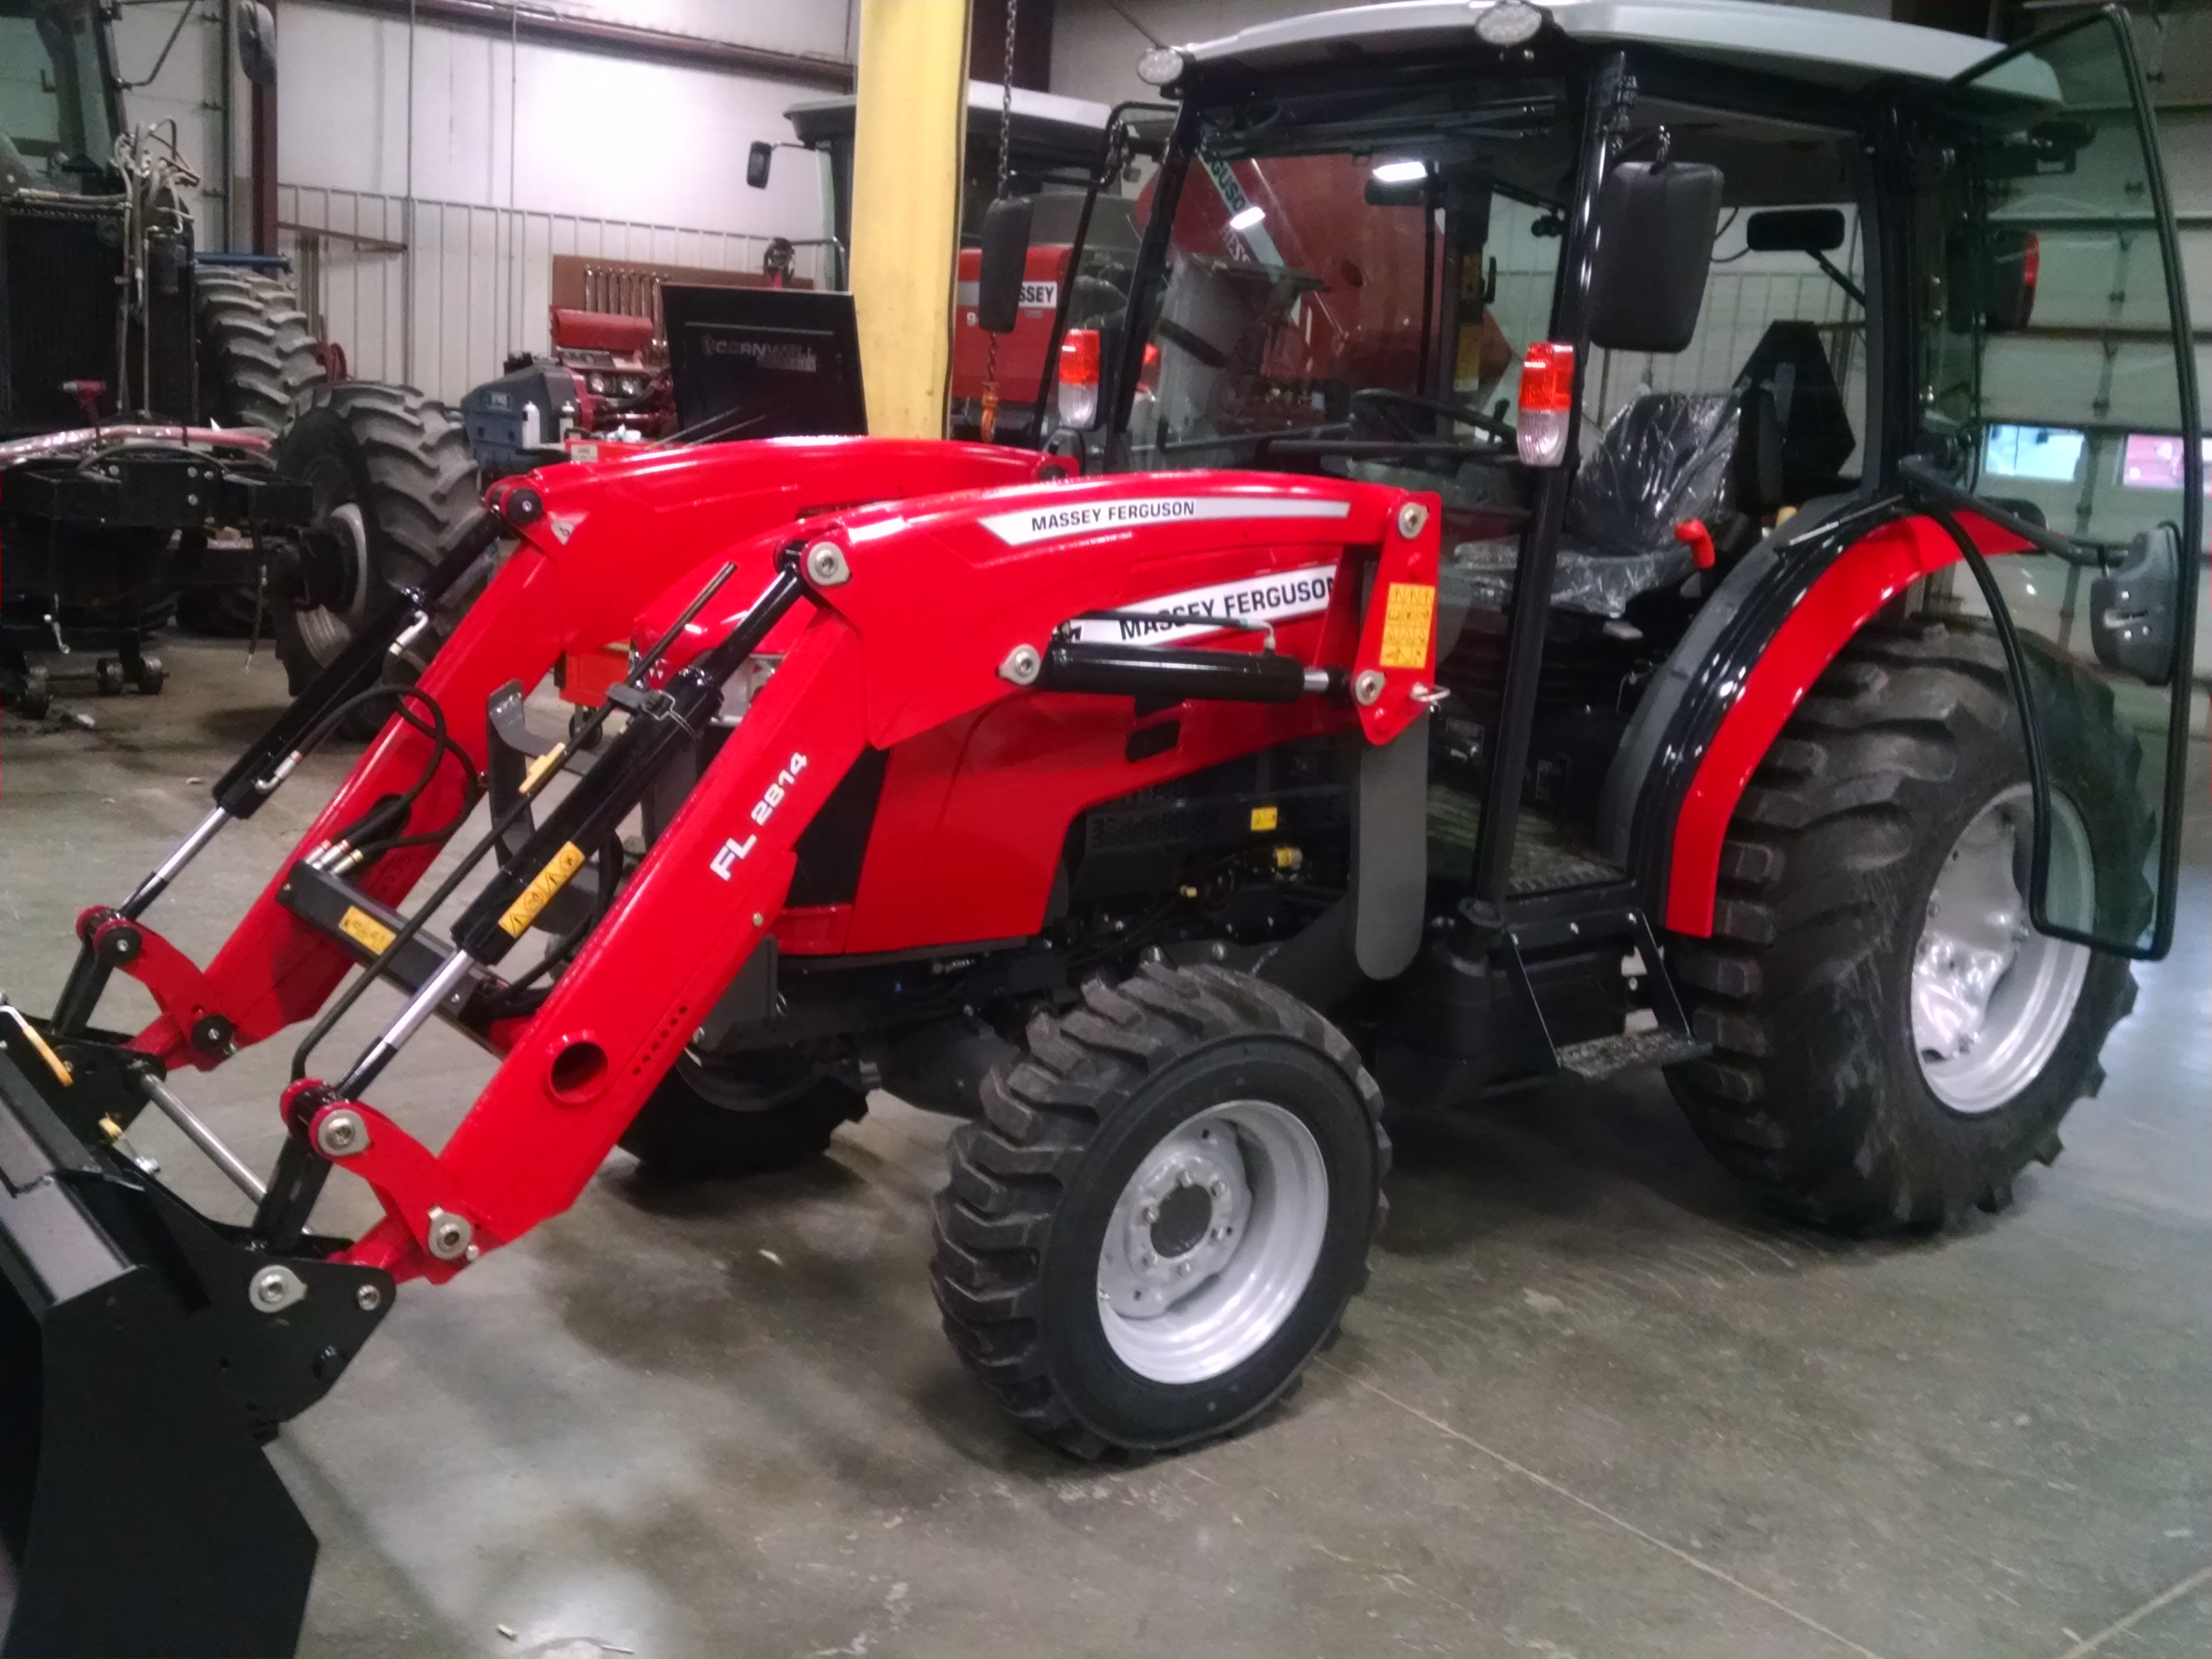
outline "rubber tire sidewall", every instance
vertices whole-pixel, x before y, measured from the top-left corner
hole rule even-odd
[[[1224,1431],[1261,1411],[1280,1395],[1335,1328],[1349,1300],[1364,1284],[1378,1189],[1376,1133],[1358,1094],[1329,1059],[1289,1038],[1252,1036],[1228,1038],[1190,1053],[1140,1085],[1101,1125],[1065,1185],[1039,1266],[1038,1339],[1048,1372],[1075,1418],[1115,1445],[1163,1449]],[[1243,1098],[1270,1102],[1294,1114],[1316,1137],[1329,1180],[1328,1224],[1313,1274],[1285,1323],[1253,1354],[1218,1376],[1188,1384],[1165,1384],[1142,1377],[1115,1352],[1105,1334],[1097,1295],[1097,1272],[1105,1231],[1119,1198],[1144,1158],[1181,1124],[1212,1106]]]
[[[2103,951],[2092,952],[2079,995],[2069,1014],[2065,1033],[2027,1087],[1998,1106],[1979,1113],[1963,1113],[1942,1100],[1929,1085],[1919,1059],[1912,1024],[1912,973],[1929,898],[1958,838],[1996,798],[2028,781],[2024,755],[2008,731],[1962,748],[1960,774],[1933,795],[1946,805],[1912,853],[1910,882],[1903,884],[1887,950],[1881,952],[1884,1016],[1869,1044],[1882,1052],[1888,1098],[1910,1103],[1895,1118],[1895,1131],[1917,1141],[1916,1158],[1941,1170],[1948,1211],[1982,1201],[1990,1184],[2008,1177],[2037,1154],[2082,1093],[2130,981],[2129,963]],[[2088,833],[2093,854],[2130,841],[2130,829],[2114,819],[2112,790],[2122,780],[2092,780],[2070,768],[2070,775],[2052,777],[2052,787],[2080,815]],[[2112,878],[2109,869],[2100,869],[2100,885]]]

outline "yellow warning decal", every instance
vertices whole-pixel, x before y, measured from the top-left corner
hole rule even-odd
[[[499,927],[512,938],[520,939],[550,901],[554,897],[586,861],[586,855],[574,842],[565,843],[501,918]]]
[[[1272,805],[1251,809],[1249,823],[1251,831],[1256,833],[1272,832],[1278,828],[1279,820],[1279,808]]]
[[[1409,583],[1393,583],[1389,586],[1379,664],[1383,668],[1424,668],[1427,663],[1436,595],[1434,586]]]
[[[395,935],[392,930],[358,907],[349,907],[338,921],[338,931],[361,945],[373,954],[380,955],[391,946]]]

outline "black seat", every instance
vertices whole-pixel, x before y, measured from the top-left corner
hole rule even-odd
[[[1817,324],[1784,319],[1771,323],[1737,379],[1737,390],[1746,394],[1763,393],[1771,398],[1779,433],[1780,503],[1801,504],[1812,496],[1836,489],[1840,470],[1857,447],[1848,410]]]

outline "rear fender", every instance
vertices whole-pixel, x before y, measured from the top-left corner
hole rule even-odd
[[[1638,715],[1662,722],[1657,741],[1640,750],[1633,733],[1607,787],[1607,807],[1632,800],[1633,812],[1614,811],[1607,852],[1638,873],[1650,902],[1670,931],[1699,938],[1711,935],[1723,845],[1748,781],[1792,714],[1844,647],[1876,614],[1918,580],[1960,560],[1958,547],[1931,518],[1913,515],[1891,519],[1833,551],[1817,533],[1800,542],[1778,544],[1739,594],[1722,593],[1735,607],[1715,633],[1693,627],[1654,684],[1658,702]],[[2027,545],[1977,515],[1961,512],[1958,521],[1986,556],[2027,551]],[[1622,761],[1642,765],[1641,775],[1624,773]]]

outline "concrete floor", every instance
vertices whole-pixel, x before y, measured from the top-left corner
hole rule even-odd
[[[573,1212],[441,1290],[411,1290],[330,1401],[289,1428],[271,1455],[324,1542],[304,1650],[388,1654],[1297,1652],[2212,1654],[2212,836],[2193,825],[2181,941],[2110,1045],[2105,1095],[2069,1120],[2065,1158],[2023,1178],[2014,1210],[1929,1243],[1848,1245],[1778,1223],[1747,1201],[1698,1147],[1656,1078],[1557,1089],[1482,1109],[1399,1170],[1371,1287],[1288,1407],[1227,1443],[1139,1467],[1085,1468],[1027,1441],[969,1381],[940,1337],[923,1269],[947,1123],[884,1098],[818,1167],[774,1181],[672,1194],[644,1188],[617,1152]],[[281,699],[281,675],[231,647],[176,642],[164,697],[84,702],[98,730],[6,724],[0,824],[0,984],[31,1007],[50,1006],[77,907],[117,897],[205,810],[205,784]],[[153,919],[204,961],[343,763],[333,757],[221,842]],[[488,1072],[480,1053],[434,1030],[386,1077],[379,1099],[434,1143]],[[257,1164],[273,1157],[287,1045],[270,1045],[182,1090]],[[236,1194],[151,1116],[143,1139],[197,1202],[236,1215]],[[374,1214],[364,1188],[339,1179],[319,1219],[350,1231]]]

